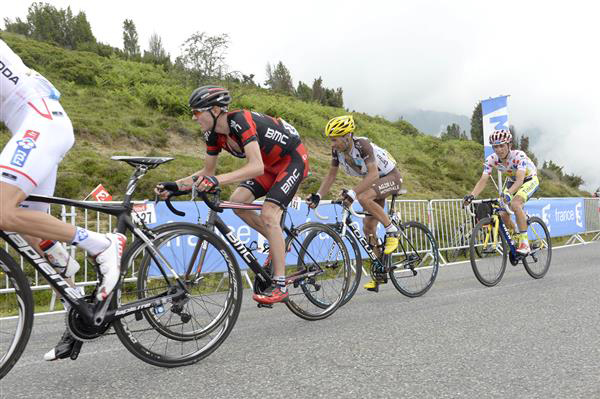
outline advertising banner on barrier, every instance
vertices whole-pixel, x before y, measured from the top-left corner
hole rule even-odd
[[[153,227],[172,222],[204,223],[208,214],[208,209],[203,202],[183,201],[174,201],[173,205],[176,209],[187,213],[183,218],[172,213],[166,206],[165,202],[160,202],[153,207],[155,215],[148,217],[156,222],[149,226]],[[256,242],[252,247],[259,247],[253,253],[260,265],[266,260],[267,254],[262,250],[266,243],[266,239],[256,231],[251,228],[230,210],[226,210],[218,215],[232,230],[239,240],[247,247],[251,247],[251,243]],[[325,223],[335,223],[336,215],[341,218],[342,211],[341,207],[328,204],[324,204],[318,207],[319,214],[329,218],[327,221],[319,220],[313,212],[308,213],[308,206],[302,201],[299,209],[288,208],[288,214],[285,225],[290,226],[290,217],[295,227],[310,221]],[[180,249],[170,248],[162,253],[168,258],[174,256],[191,255],[196,242],[191,240],[182,240],[186,242],[177,241],[176,245],[182,245]],[[286,256],[286,264],[297,264],[296,253],[293,249]],[[241,269],[248,269],[247,265],[232,248]],[[362,232],[362,220],[356,220],[359,224]],[[349,255],[353,257],[353,252],[349,250]],[[184,262],[173,262],[178,265]],[[176,270],[180,273],[184,270]],[[220,236],[220,232],[215,232]]]
[[[584,202],[583,198],[561,198],[559,199],[552,199],[530,200],[525,205],[525,209],[528,214],[532,216],[538,216],[547,224],[551,237],[570,235],[585,232],[585,215]]]
[[[486,100],[482,100],[482,113],[483,131],[484,135],[483,139],[484,149],[484,157],[487,157],[493,153],[492,147],[489,143],[489,135],[495,130],[504,129],[509,130],[507,100],[508,96],[499,96],[501,97],[491,98]]]

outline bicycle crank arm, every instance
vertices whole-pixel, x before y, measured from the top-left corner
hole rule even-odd
[[[70,357],[71,360],[75,360],[77,359],[80,352],[81,348],[83,344],[83,341],[76,340],[73,347],[71,352]]]

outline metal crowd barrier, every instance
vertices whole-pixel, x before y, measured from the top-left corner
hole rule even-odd
[[[462,199],[441,199],[439,200],[433,200],[429,201],[429,210],[431,217],[431,222],[429,227],[437,241],[440,250],[450,250],[468,248],[468,242],[463,238],[466,232],[471,232],[475,225],[475,219],[465,212]]]
[[[436,240],[440,251],[464,248],[468,248],[468,243],[457,241],[457,236],[463,232],[470,232],[474,226],[475,220],[464,211],[461,199],[411,200],[398,199],[396,203],[396,208],[402,221],[417,221],[428,226]],[[116,223],[115,217],[97,212],[59,205],[51,205],[50,213],[68,223],[84,227],[91,230],[101,232],[111,231]],[[585,233],[597,233],[590,241],[600,241],[600,198],[584,198],[585,212]],[[66,246],[72,256],[79,260],[81,268],[77,274],[75,280],[77,286],[84,286],[95,285],[97,281],[94,269],[83,252],[74,246]],[[32,290],[51,290],[50,285],[38,275],[38,272],[21,258],[20,265],[30,280]],[[0,294],[15,291],[9,287],[8,277],[4,276],[0,282]],[[126,282],[135,281],[136,270],[129,270]],[[4,242],[4,248],[10,253],[14,255],[14,251]],[[55,298],[53,294],[49,309],[53,311]],[[583,242],[582,238],[578,235],[577,241]],[[422,251],[428,250],[423,245]],[[442,262],[446,261],[441,257]]]

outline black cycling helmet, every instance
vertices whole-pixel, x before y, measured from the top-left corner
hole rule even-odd
[[[225,107],[232,101],[229,91],[223,87],[215,86],[201,86],[194,90],[190,96],[189,103],[190,108],[195,109],[200,109],[215,106]]]

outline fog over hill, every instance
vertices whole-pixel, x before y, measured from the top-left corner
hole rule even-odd
[[[422,132],[434,136],[439,137],[441,132],[445,131],[447,126],[453,123],[455,123],[459,125],[461,129],[467,132],[467,136],[470,137],[470,118],[464,115],[455,114],[447,112],[443,112],[427,110],[417,110],[413,109],[396,112],[389,112],[383,115],[389,120],[395,121],[401,118],[409,122]]]

